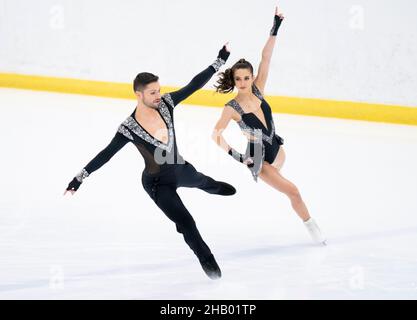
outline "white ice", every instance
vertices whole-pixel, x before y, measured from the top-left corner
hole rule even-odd
[[[327,236],[328,247],[313,245],[301,221],[293,211],[287,198],[262,182],[255,183],[245,167],[238,164],[213,143],[209,137],[222,109],[181,105],[174,111],[180,153],[200,171],[216,179],[229,182],[237,188],[237,195],[230,197],[214,196],[195,189],[178,189],[182,199],[196,221],[201,233],[215,255],[223,273],[222,280],[213,281],[206,277],[195,257],[173,225],[156,206],[142,189],[140,178],[144,163],[135,147],[129,143],[103,167],[89,176],[74,196],[62,195],[70,180],[100,151],[109,143],[119,125],[134,109],[135,101],[8,89],[0,89],[0,139],[1,143],[0,216],[0,299],[416,299],[417,293],[417,127],[279,114],[274,115],[278,133],[284,138],[287,157],[282,174],[297,185],[311,213]],[[226,135],[228,142],[242,152],[246,144],[236,124],[232,124]]]

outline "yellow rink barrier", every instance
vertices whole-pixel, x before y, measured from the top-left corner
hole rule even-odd
[[[265,96],[271,107],[273,112],[281,113],[349,119],[370,121],[413,125],[417,125],[417,107],[410,107],[391,105],[344,101],[276,96]],[[50,77],[3,73],[0,73],[0,87],[14,88],[56,92],[89,95],[104,97],[130,99],[135,99],[131,84],[63,78]],[[233,95],[229,94],[225,95],[216,93],[212,90],[201,89],[195,93],[182,103],[188,104],[215,107],[223,107],[228,100],[232,99]],[[169,92],[179,89],[174,87],[161,87],[162,92]]]

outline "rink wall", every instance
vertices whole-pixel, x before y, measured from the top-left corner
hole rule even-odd
[[[272,108],[273,112],[349,119],[394,123],[400,124],[417,125],[417,108],[387,105],[329,100],[291,97],[284,97],[267,95],[266,97]],[[133,99],[131,84],[71,79],[47,77],[19,75],[13,74],[0,74],[0,86],[26,89],[80,94],[118,98]],[[218,94],[211,90],[202,89],[198,91],[182,103],[188,104],[218,107],[222,107],[224,103],[233,97],[231,94],[225,95]],[[161,87],[162,92],[171,92],[178,88],[172,87]]]
[[[228,65],[243,57],[253,62],[256,70],[260,59],[260,54],[271,26],[273,9],[276,1],[231,0],[227,1],[156,0],[152,1],[124,0],[88,1],[72,0],[50,1],[0,0],[0,86],[86,94],[134,99],[130,83],[139,71],[149,71],[159,75],[166,92],[185,84],[198,72],[213,62],[223,42],[230,41],[232,53]],[[320,0],[313,2],[305,0],[280,0],[280,6],[286,17],[280,31],[271,66],[266,92],[275,112],[280,112],[411,124],[417,124],[417,23],[414,17],[417,7],[417,2],[410,0],[386,0],[383,5],[377,0],[340,1]],[[206,87],[185,103],[221,107],[230,97],[213,94],[213,78]]]

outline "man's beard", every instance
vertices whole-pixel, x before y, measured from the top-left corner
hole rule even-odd
[[[159,103],[149,103],[145,101],[143,101],[144,105],[147,107],[154,109],[158,109]]]

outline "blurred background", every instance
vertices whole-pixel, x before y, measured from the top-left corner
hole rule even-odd
[[[163,85],[181,86],[198,70],[216,57],[218,49],[229,40],[232,52],[228,65],[243,57],[252,62],[256,68],[271,27],[275,4],[287,17],[280,30],[266,90],[269,95],[304,97],[413,106],[417,106],[417,22],[415,18],[417,3],[412,0],[385,1],[369,0],[310,1],[304,0],[259,1],[241,0],[220,1],[162,0],[145,1],[141,0],[86,0],[40,0],[35,2],[26,0],[0,0],[0,72],[130,83],[137,73],[147,70],[159,75]]]

